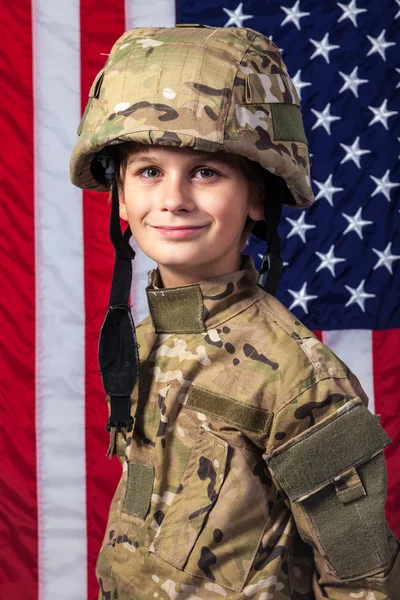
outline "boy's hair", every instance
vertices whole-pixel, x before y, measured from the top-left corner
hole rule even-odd
[[[265,179],[269,174],[263,169],[259,163],[250,160],[240,155],[235,155],[238,161],[238,165],[248,183],[249,199],[252,204],[264,203],[264,185]],[[134,149],[141,145],[136,142],[127,142],[116,145],[112,148],[114,158],[119,166],[116,170],[116,181],[120,194],[123,190],[124,182],[126,173],[127,163],[130,155]],[[246,234],[246,242],[255,224],[255,222],[249,216],[244,227]],[[111,203],[111,194],[108,202]]]

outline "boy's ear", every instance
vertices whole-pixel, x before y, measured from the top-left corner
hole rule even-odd
[[[119,214],[120,218],[126,221],[128,221],[128,217],[127,212],[125,200],[123,191],[119,191]]]
[[[264,203],[262,200],[261,202],[253,203],[250,204],[248,216],[253,220],[255,221],[259,221],[264,219]]]

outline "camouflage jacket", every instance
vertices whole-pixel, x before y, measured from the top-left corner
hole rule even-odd
[[[124,469],[111,506],[108,524],[96,569],[100,587],[99,600],[246,600],[325,600],[379,600],[400,598],[400,573],[399,544],[386,525],[384,514],[386,476],[383,449],[391,442],[367,406],[367,397],[351,371],[276,299],[256,285],[258,274],[250,257],[244,257],[241,270],[199,284],[160,290],[158,270],[150,271],[147,291],[150,313],[137,327],[141,367],[140,379],[131,396],[134,432],[117,434],[117,453]]]

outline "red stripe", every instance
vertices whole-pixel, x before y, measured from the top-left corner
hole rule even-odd
[[[374,331],[372,337],[373,350],[374,380],[375,412],[381,415],[381,423],[392,440],[392,443],[385,452],[388,474],[388,495],[386,507],[387,517],[390,527],[400,540],[400,512],[399,508],[400,488],[400,472],[399,467],[400,445],[400,396],[399,385],[400,363],[400,329],[393,330]]]
[[[320,342],[323,342],[322,335],[322,331],[314,330],[313,332],[314,334]]]
[[[107,411],[104,392],[100,376],[97,357],[99,333],[107,308],[113,267],[114,253],[108,234],[109,207],[106,194],[85,191],[83,199],[84,253],[85,260],[84,275],[86,322],[86,365],[86,444],[87,500],[88,561],[88,600],[96,600],[98,596],[98,585],[95,576],[95,564],[105,531],[107,517],[112,496],[115,491],[121,471],[118,459],[114,457],[111,462],[105,455],[108,445],[108,435],[105,430]],[[85,108],[90,87],[96,75],[104,64],[113,44],[125,29],[124,0],[103,0],[99,2],[92,0],[81,0],[81,69],[82,113]]]
[[[0,164],[1,198],[0,273],[0,354],[1,358],[0,405],[2,424],[1,438],[0,501],[0,569],[5,570],[0,576],[0,597],[36,600],[38,593],[37,503],[35,429],[35,259],[34,186],[34,117],[33,96],[31,2],[2,3],[2,51],[0,55],[1,106],[0,113],[0,127],[3,149]]]

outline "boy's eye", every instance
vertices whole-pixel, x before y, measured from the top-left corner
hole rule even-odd
[[[153,167],[149,167],[141,171],[141,174],[143,174],[147,172],[154,172],[154,171],[158,172],[159,170],[157,168]],[[151,174],[149,178],[154,178]]]
[[[213,169],[209,168],[202,168],[197,171],[198,172],[203,172],[201,173],[207,172],[205,173],[211,174],[211,176],[209,175],[203,178],[208,179],[210,179],[214,173],[215,175],[216,173]]]
[[[149,167],[145,169],[143,169],[140,173],[140,174],[145,176],[145,178],[155,178],[160,171],[158,168],[153,167]],[[214,174],[218,174],[213,169],[209,168],[201,168],[196,171],[196,173],[202,172],[201,173],[206,175],[200,178],[202,179],[211,179]]]

